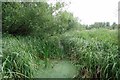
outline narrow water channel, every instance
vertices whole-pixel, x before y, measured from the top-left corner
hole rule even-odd
[[[44,66],[39,66],[37,71],[34,75],[35,78],[72,78],[77,74],[77,70],[75,66],[69,61],[64,60],[60,61],[57,61],[53,60],[55,61],[50,61],[49,64],[50,65],[46,68],[42,67]]]

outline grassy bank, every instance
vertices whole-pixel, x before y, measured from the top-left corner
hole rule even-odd
[[[52,36],[48,38],[44,39],[42,39],[39,37],[35,37],[29,36],[25,37],[17,36],[16,37],[11,35],[5,34],[3,36],[3,41],[2,45],[3,49],[3,68],[2,66],[3,73],[3,77],[34,77],[33,73],[39,66],[40,63],[46,65],[44,66],[48,66],[49,64],[49,60],[62,60],[66,59],[72,62],[79,70],[77,71],[78,75],[74,74],[77,76],[75,77],[97,78],[101,77],[108,78],[119,78],[120,72],[119,64],[120,66],[120,64],[118,56],[118,46],[117,31],[113,30],[113,31],[106,29],[93,29],[91,30],[86,30],[80,31],[74,30],[76,31],[70,31],[58,36]],[[40,62],[42,60],[45,62]]]

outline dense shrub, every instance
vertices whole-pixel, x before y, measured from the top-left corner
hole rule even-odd
[[[75,26],[77,22],[71,13],[70,13],[66,11],[61,11],[63,10],[57,11],[60,9],[64,6],[64,3],[59,3],[61,2],[56,3],[56,5],[50,5],[46,2],[33,3],[29,2],[23,2],[19,3],[11,2],[4,2],[2,5],[2,22],[3,30],[2,28],[3,33],[7,33],[15,35],[23,35],[21,36],[28,35],[33,35],[38,36],[38,35],[42,37],[42,36],[47,37],[56,34],[65,32],[65,31],[70,29],[74,26]],[[56,15],[52,15],[55,13],[56,13]],[[59,11],[58,12],[58,13],[55,12]],[[55,6],[58,5],[60,6]]]
[[[32,14],[31,12],[35,12],[31,9],[28,9],[26,8],[30,6],[22,7],[25,6],[24,4],[20,3],[13,3],[15,2],[11,3],[13,2],[10,3],[6,2],[2,4],[3,9],[2,12],[2,17],[3,15],[2,20],[3,20],[2,23],[3,29],[2,27],[3,33],[6,32],[14,35],[18,34],[18,35],[22,34],[20,35],[25,35],[30,33],[32,29],[32,24],[31,26],[32,18],[34,18],[30,16],[35,15],[34,13]]]

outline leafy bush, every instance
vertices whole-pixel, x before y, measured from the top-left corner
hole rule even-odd
[[[22,35],[25,34],[23,35],[28,34],[31,32],[32,28],[31,22],[33,21],[31,21],[33,17],[31,16],[36,14],[33,13],[32,15],[32,11],[35,12],[31,9],[27,9],[28,6],[24,7],[22,6],[26,6],[25,5],[21,3],[22,4],[12,2],[10,3],[6,2],[2,4],[3,8],[2,7],[3,11],[2,9],[3,13],[2,11],[3,17],[2,18],[3,22],[2,20],[3,24],[2,22],[3,26],[3,30],[2,28],[3,32],[6,32],[14,35],[18,34],[19,36],[20,34]]]
[[[12,2],[4,2],[2,5],[2,21],[3,19],[2,23],[3,29],[2,28],[3,33],[7,33],[15,35],[23,35],[21,36],[27,35],[31,35],[31,34],[35,36],[47,37],[53,35],[62,33],[70,29],[74,26],[78,26],[75,24],[78,24],[77,20],[73,16],[70,12],[60,10],[57,14],[56,11],[57,11],[63,7],[64,7],[64,3],[59,3],[61,2],[56,3],[56,5],[49,5],[47,2],[41,2],[37,3],[25,2],[18,3]],[[56,15],[52,15],[55,13],[56,13]],[[55,6],[58,5],[61,5],[59,6]]]

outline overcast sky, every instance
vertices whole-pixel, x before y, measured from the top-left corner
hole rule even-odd
[[[68,2],[70,1],[71,3],[67,8],[67,10],[73,13],[75,17],[78,17],[81,21],[81,23],[86,24],[91,24],[95,22],[111,22],[111,24],[114,22],[118,23],[118,3],[120,0],[61,0],[62,1]],[[56,0],[51,0],[49,1],[53,2]]]
[[[90,24],[94,23],[95,22],[104,22],[102,21],[108,22],[112,22],[110,23],[114,22],[118,23],[118,3],[120,0],[68,0],[71,1],[71,5],[69,5],[68,10],[71,12],[77,17],[81,20],[81,23]]]

